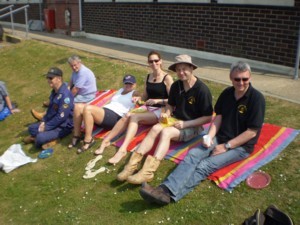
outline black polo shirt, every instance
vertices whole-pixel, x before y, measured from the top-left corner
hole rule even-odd
[[[251,84],[243,97],[238,100],[235,99],[234,93],[235,89],[232,87],[227,88],[223,91],[219,97],[215,106],[215,113],[218,115],[222,115],[222,121],[221,126],[216,136],[219,143],[225,143],[230,140],[234,138],[248,129],[248,128],[258,130],[257,135],[242,146],[250,153],[252,152],[255,145],[257,141],[263,124],[265,111],[265,101],[264,97],[260,92],[253,88]]]
[[[176,118],[184,121],[191,120],[204,116],[211,116],[213,112],[212,101],[212,96],[208,87],[201,81],[197,77],[197,80],[191,89],[185,92],[182,81],[178,80],[173,83],[171,87],[169,96],[168,100],[168,104],[176,108],[173,113],[173,115]]]

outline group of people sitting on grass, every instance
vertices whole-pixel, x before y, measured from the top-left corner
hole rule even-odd
[[[211,91],[199,78],[195,76],[194,71],[198,66],[193,63],[190,55],[178,55],[168,69],[175,72],[178,79],[174,82],[172,76],[162,69],[162,57],[157,51],[151,51],[148,55],[148,64],[152,72],[147,75],[144,85],[144,90],[141,95],[135,90],[136,80],[133,75],[125,75],[123,79],[123,87],[116,92],[109,103],[102,107],[86,104],[95,97],[97,91],[95,75],[82,64],[78,56],[71,56],[68,61],[73,71],[71,79],[68,86],[64,83],[62,71],[55,67],[50,69],[46,75],[49,86],[52,88],[46,113],[41,114],[33,110],[32,115],[41,121],[29,126],[29,136],[24,139],[25,144],[34,142],[37,147],[47,148],[54,145],[56,140],[74,132],[68,148],[76,148],[82,139],[84,143],[77,149],[77,153],[81,153],[91,148],[95,142],[92,133],[94,123],[110,131],[104,138],[99,148],[95,150],[94,155],[103,154],[105,148],[109,146],[115,137],[125,132],[124,142],[114,156],[109,159],[109,163],[116,164],[126,156],[128,147],[131,141],[137,133],[140,124],[153,126],[137,149],[133,152],[124,168],[117,176],[117,180],[134,184],[143,184],[140,190],[140,194],[146,201],[163,205],[168,204],[172,201],[178,201],[209,175],[222,167],[243,159],[250,155],[259,136],[263,124],[265,111],[265,101],[263,95],[251,86],[251,70],[248,64],[240,61],[232,64],[230,70],[229,78],[233,84],[222,92],[213,108]],[[155,172],[169,149],[170,141],[187,142],[198,135],[205,135],[205,139],[201,145],[190,150],[185,158],[160,186],[154,188],[146,183],[153,180]],[[143,112],[132,110],[138,102],[145,107]],[[148,154],[154,145],[157,138],[158,142],[153,155]],[[204,134],[203,124],[211,123],[208,131]],[[82,121],[85,129],[84,137],[81,136]],[[145,157],[144,164],[137,173],[138,167]]]

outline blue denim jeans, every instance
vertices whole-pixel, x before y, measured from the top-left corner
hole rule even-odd
[[[203,180],[207,178],[210,174],[221,168],[233,163],[241,160],[249,156],[249,154],[243,147],[239,147],[218,155],[210,156],[211,152],[215,145],[217,145],[217,141],[214,137],[214,142],[215,144],[208,149],[202,146],[202,145],[197,147],[190,150],[184,159],[176,168],[166,179],[162,184],[166,186],[171,192],[171,197],[174,201],[178,201],[191,191],[196,186]]]

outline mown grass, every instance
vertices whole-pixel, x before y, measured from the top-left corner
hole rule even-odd
[[[296,225],[300,223],[299,179],[300,141],[299,137],[292,143],[274,160],[262,168],[272,176],[271,186],[259,191],[248,188],[243,182],[230,193],[222,190],[208,180],[203,182],[191,193],[177,203],[162,207],[146,204],[140,197],[138,193],[139,187],[125,183],[120,183],[115,180],[116,174],[123,168],[123,163],[114,167],[105,163],[107,159],[113,155],[116,149],[112,147],[107,149],[102,160],[96,165],[109,167],[110,172],[97,175],[95,179],[86,180],[82,179],[86,163],[94,157],[91,151],[77,156],[75,150],[69,151],[66,146],[70,141],[70,136],[62,140],[54,149],[54,155],[50,158],[26,165],[8,174],[0,173],[1,190],[0,195],[0,224],[161,224],[202,224],[207,225],[240,224],[258,208],[264,209],[271,204],[275,204],[290,215],[294,220]],[[73,54],[80,55],[85,65],[92,69],[96,75],[99,89],[119,89],[124,74],[129,73],[136,75],[140,91],[147,71],[146,67],[106,58],[84,52],[31,40],[0,49],[0,79],[6,82],[11,98],[18,103],[22,112],[12,116],[1,122],[0,137],[0,151],[1,155],[10,145],[21,142],[22,138],[27,135],[27,125],[35,121],[28,112],[32,107],[42,111],[41,103],[48,97],[50,91],[43,75],[52,66],[59,66],[64,72],[64,77],[67,82],[70,78],[71,70],[66,62],[68,57]],[[265,122],[300,129],[300,105],[272,98],[266,96],[267,104],[266,117]],[[164,161],[161,165],[152,184],[157,186],[176,165],[168,161]],[[214,103],[224,86],[210,82],[206,82],[214,95]],[[28,156],[36,158],[39,152],[31,145],[22,145],[23,149]],[[101,143],[99,139],[97,146]]]

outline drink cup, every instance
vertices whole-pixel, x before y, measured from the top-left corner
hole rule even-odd
[[[211,145],[211,137],[208,135],[204,135],[203,138],[203,144],[208,147]]]

